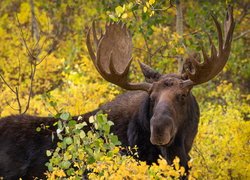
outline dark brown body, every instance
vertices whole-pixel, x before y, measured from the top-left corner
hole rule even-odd
[[[112,130],[117,135],[124,146],[131,146],[138,145],[139,159],[146,161],[149,163],[155,162],[160,155],[170,161],[176,156],[180,157],[182,165],[187,166],[186,163],[189,158],[188,153],[192,145],[197,130],[199,114],[198,106],[193,96],[190,94],[189,107],[189,112],[186,112],[186,120],[182,127],[179,130],[172,144],[168,147],[152,145],[150,141],[150,130],[149,126],[150,114],[148,110],[149,106],[149,95],[142,91],[136,91],[132,92],[128,92],[119,96],[113,101],[106,104],[99,109],[101,109],[108,113],[109,119],[113,121],[115,124]],[[56,129],[43,130],[37,133],[36,128],[41,124],[53,126],[51,125],[57,120],[52,118],[29,116],[23,115],[25,116],[11,116],[0,119],[0,176],[2,176],[6,179],[16,179],[21,176],[24,179],[33,179],[33,177],[44,177],[43,173],[47,170],[45,164],[48,160],[46,153],[46,149],[55,149],[57,139],[52,142],[51,133]],[[97,112],[97,110],[83,115],[85,121],[89,116]]]

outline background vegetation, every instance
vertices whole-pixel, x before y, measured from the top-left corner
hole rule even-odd
[[[94,68],[87,51],[85,43],[87,30],[93,20],[98,22],[99,27],[104,27],[106,21],[122,21],[126,23],[133,35],[134,49],[133,55],[134,59],[131,70],[131,80],[136,81],[143,80],[136,60],[141,60],[164,73],[177,72],[177,59],[186,55],[188,51],[198,51],[200,41],[209,49],[206,33],[210,33],[216,42],[216,31],[210,15],[212,11],[218,18],[220,22],[224,19],[225,11],[227,4],[232,3],[234,7],[234,14],[236,21],[236,26],[230,58],[222,73],[211,81],[193,89],[201,108],[201,116],[198,135],[191,153],[192,159],[191,177],[201,179],[250,179],[250,173],[250,116],[249,112],[250,68],[249,55],[250,39],[249,2],[245,0],[235,2],[225,1],[181,1],[184,19],[182,36],[176,33],[176,1],[162,0],[101,0],[78,0],[54,0],[50,1],[42,0],[5,0],[0,2],[0,117],[18,113],[24,113],[42,116],[60,114],[64,120],[58,129],[67,130],[66,137],[61,137],[62,141],[55,152],[48,151],[47,155],[52,157],[51,161],[47,164],[49,169],[48,177],[52,179],[66,177],[74,179],[80,176],[84,170],[91,170],[90,177],[94,179],[109,177],[110,179],[123,178],[127,179],[132,178],[138,179],[153,178],[157,179],[178,177],[182,173],[182,169],[178,165],[178,158],[173,166],[165,166],[164,160],[159,160],[159,165],[148,167],[144,162],[136,162],[133,158],[121,156],[118,148],[119,142],[115,136],[109,133],[109,127],[113,124],[107,121],[105,115],[99,115],[91,120],[98,132],[91,131],[86,134],[80,130],[84,125],[71,121],[68,112],[74,115],[79,115],[95,109],[100,105],[111,100],[123,90],[103,80]],[[106,140],[101,140],[100,137],[106,136]]]

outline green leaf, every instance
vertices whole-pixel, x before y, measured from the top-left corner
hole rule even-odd
[[[90,116],[89,121],[89,123],[92,123],[90,124],[94,123],[95,119],[94,116]]]
[[[70,120],[68,124],[68,126],[72,127],[76,125],[78,123],[74,120]]]
[[[63,169],[68,169],[69,168],[71,164],[70,161],[63,161],[62,164],[61,164]]]
[[[116,22],[119,20],[119,19],[112,14],[111,15],[110,13],[109,18]]]
[[[81,129],[88,124],[85,122],[82,123],[76,124],[75,127],[77,129]]]
[[[113,126],[115,124],[111,121],[109,121],[107,122],[109,126]]]
[[[129,8],[127,9],[131,9],[133,7],[133,3],[131,2],[130,2],[127,7]]]
[[[63,126],[61,121],[58,121],[58,129],[63,130]]]
[[[70,115],[67,111],[66,113],[62,113],[60,116],[61,119],[64,120],[69,120],[70,116]]]
[[[120,6],[117,6],[115,9],[115,11],[118,16],[119,18],[124,11],[124,8]]]
[[[95,158],[92,156],[91,155],[88,159],[88,164],[91,164],[95,162]]]
[[[38,132],[40,132],[41,131],[41,127],[37,127],[36,130]]]
[[[66,171],[66,172],[68,176],[73,175],[75,170],[72,168],[71,168]]]
[[[61,134],[57,134],[58,137],[61,141],[63,138]]]
[[[78,121],[82,120],[84,118],[81,116],[79,116],[77,120]]]
[[[48,157],[52,155],[52,153],[49,149],[48,151],[47,149],[46,154]]]
[[[79,135],[82,140],[86,135],[84,131],[82,129]]]
[[[111,142],[115,145],[121,145],[121,142],[119,141],[117,136],[115,135],[111,135],[110,138]]]
[[[67,137],[63,140],[65,140],[65,143],[69,145],[72,144],[73,141],[71,137]]]
[[[109,134],[110,130],[110,126],[108,124],[104,124],[103,127],[103,131],[104,129],[105,133]]]
[[[53,169],[52,163],[51,165],[48,161],[45,165],[49,168],[48,169],[50,172],[54,170]]]

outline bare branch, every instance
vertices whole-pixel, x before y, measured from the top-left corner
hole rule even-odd
[[[20,86],[21,74],[21,61],[18,55],[16,54],[18,61],[18,88]]]
[[[28,99],[25,110],[24,110],[22,114],[25,114],[29,108],[30,104],[31,97],[33,92],[33,84],[36,71],[36,66],[35,64],[33,69],[32,65],[31,63],[31,75],[30,84],[30,88],[29,92]]]
[[[6,86],[14,93],[16,93],[14,89],[10,86],[1,74],[0,73],[0,77]]]
[[[5,100],[5,103],[12,109],[16,111],[20,111],[19,110],[18,108],[14,108],[12,105],[11,106],[9,102]]]
[[[152,9],[155,11],[166,11],[173,7],[175,7],[175,6],[172,1],[173,0],[169,0],[169,4],[170,4],[168,7],[160,9]]]
[[[241,33],[237,36],[234,38],[233,39],[233,40],[237,40],[243,37],[249,33],[250,33],[250,30],[247,30]]]
[[[19,89],[20,88],[16,87],[16,93],[15,91],[16,99],[18,104],[18,108],[19,114],[22,114],[22,107],[19,96]]]
[[[26,42],[26,38],[25,40],[24,35],[22,28],[21,27],[21,23],[20,22],[17,13],[16,15],[15,13],[18,24],[18,27],[20,31],[22,40],[27,51],[28,55],[34,59],[35,57],[34,58]]]
[[[151,54],[151,48],[149,48],[149,46],[147,38],[144,32],[142,30],[141,34],[142,33],[146,48],[148,52],[149,56],[147,57],[149,57],[149,61],[147,61],[147,64],[150,66],[152,62],[151,63],[152,57],[151,56],[152,52]]]
[[[249,2],[243,3],[245,2],[236,1],[236,2],[240,8],[242,8],[243,11],[242,11],[240,16],[236,21],[238,25],[242,22],[245,17],[249,14],[250,3]]]
[[[8,103],[9,106],[14,110],[18,110],[20,114],[25,114],[28,110],[30,106],[30,103],[33,92],[33,87],[36,71],[38,65],[43,62],[44,59],[54,51],[57,47],[59,41],[56,37],[52,37],[52,38],[46,35],[45,39],[42,43],[42,45],[40,41],[41,39],[40,37],[41,33],[37,19],[35,15],[34,0],[29,0],[30,4],[31,12],[31,26],[32,42],[32,46],[28,45],[27,39],[29,34],[27,34],[26,38],[22,27],[22,25],[18,17],[17,13],[15,14],[17,23],[17,26],[20,32],[20,39],[27,53],[26,55],[29,61],[30,67],[30,85],[28,91],[28,95],[27,102],[24,108],[20,100],[21,98],[19,90],[21,79],[21,60],[20,60],[18,55],[17,54],[18,62],[18,82],[16,87],[12,88],[10,84],[6,81],[4,77],[0,74],[0,80],[1,78],[3,82],[11,91],[11,92],[15,94],[15,99],[18,106],[18,108],[14,108]],[[49,39],[53,39],[52,40],[50,47],[44,51],[46,53],[40,57],[45,44]],[[62,35],[62,33],[58,33],[59,35]],[[48,24],[48,29],[49,27],[49,22]],[[57,34],[54,35],[57,36]]]

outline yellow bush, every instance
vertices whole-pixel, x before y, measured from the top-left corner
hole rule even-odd
[[[208,102],[203,104],[202,109],[198,134],[195,141],[195,144],[192,151],[193,163],[193,167],[192,172],[205,179],[227,179],[231,178],[236,179],[246,179],[250,177],[250,163],[249,165],[250,149],[249,141],[250,133],[250,122],[245,120],[244,119],[245,113],[249,113],[249,107],[246,103],[246,99],[242,98],[238,89],[235,90],[230,83],[224,82],[218,86],[216,91],[213,91],[209,94],[213,97],[222,99],[222,104]]]

